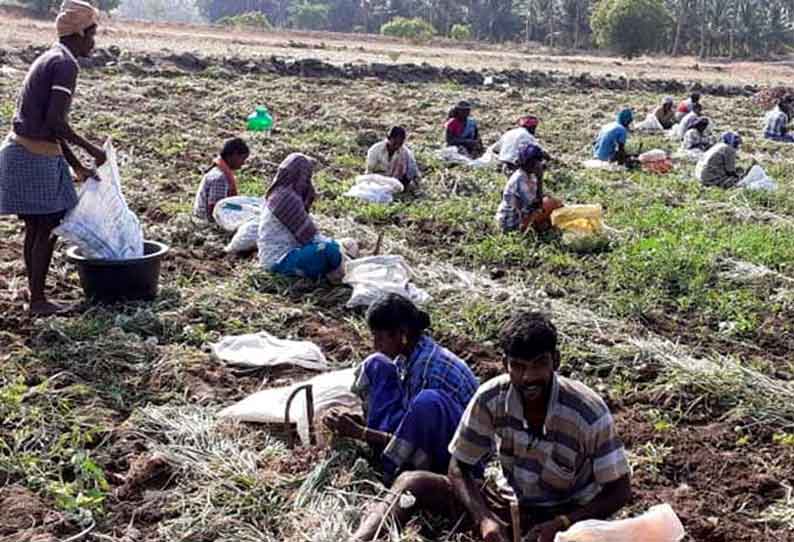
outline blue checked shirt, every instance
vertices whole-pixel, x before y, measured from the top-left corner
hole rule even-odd
[[[448,350],[435,343],[429,336],[423,335],[409,358],[398,358],[396,361],[403,385],[403,406],[407,409],[418,393],[426,389],[431,389],[443,391],[465,408],[479,387],[479,381],[465,362]]]

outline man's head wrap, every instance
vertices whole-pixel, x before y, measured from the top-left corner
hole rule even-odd
[[[99,16],[99,11],[89,3],[82,0],[64,0],[56,19],[56,31],[59,37],[63,37],[75,34],[82,36],[85,30],[97,24]]]

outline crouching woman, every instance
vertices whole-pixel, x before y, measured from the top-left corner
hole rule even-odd
[[[310,213],[316,194],[312,181],[314,163],[306,154],[292,153],[280,165],[273,182],[267,192],[265,204],[260,220],[258,234],[258,253],[260,265],[265,269],[283,275],[317,279],[325,276],[334,283],[340,281],[344,276],[343,256],[339,243],[320,235]]]
[[[332,411],[326,419],[326,425],[338,435],[363,441],[380,453],[386,481],[390,483],[402,472],[421,469],[441,474],[447,472],[450,459],[448,446],[468,403],[478,388],[479,381],[464,361],[434,341],[426,332],[430,325],[430,317],[410,301],[396,294],[389,294],[374,303],[367,312],[367,322],[373,336],[376,353],[367,358],[360,367],[353,391],[362,397],[366,420],[342,411]]]
[[[507,182],[502,195],[502,200],[497,210],[496,219],[497,225],[504,234],[513,231],[525,231],[530,227],[539,232],[548,230],[551,226],[551,215],[554,210],[563,206],[559,200],[543,195],[543,160],[546,154],[541,148],[532,143],[520,149],[517,161],[517,168]]]

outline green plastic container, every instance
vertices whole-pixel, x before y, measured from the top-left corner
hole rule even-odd
[[[250,115],[247,120],[247,130],[255,132],[266,132],[271,130],[274,122],[272,117],[265,106],[260,106],[256,108],[255,112]]]

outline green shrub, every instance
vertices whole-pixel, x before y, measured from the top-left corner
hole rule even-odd
[[[381,27],[381,35],[403,38],[420,41],[429,40],[435,34],[435,30],[430,23],[420,18],[412,18],[396,17]]]
[[[469,25],[459,24],[454,24],[450,30],[450,37],[455,40],[462,41],[466,41],[471,39],[472,35],[471,27]]]
[[[224,17],[218,20],[217,24],[227,26],[253,28],[263,30],[268,30],[272,29],[272,26],[264,13],[258,12],[249,12],[236,15]]]
[[[320,30],[325,29],[328,25],[328,19],[330,8],[328,5],[304,1],[290,6],[290,22],[293,26],[301,29],[316,30]]]
[[[628,58],[636,56],[644,52],[656,50],[664,43],[673,24],[672,17],[665,7],[663,0],[602,0],[597,6],[591,18],[591,25],[599,46],[611,49]]]

